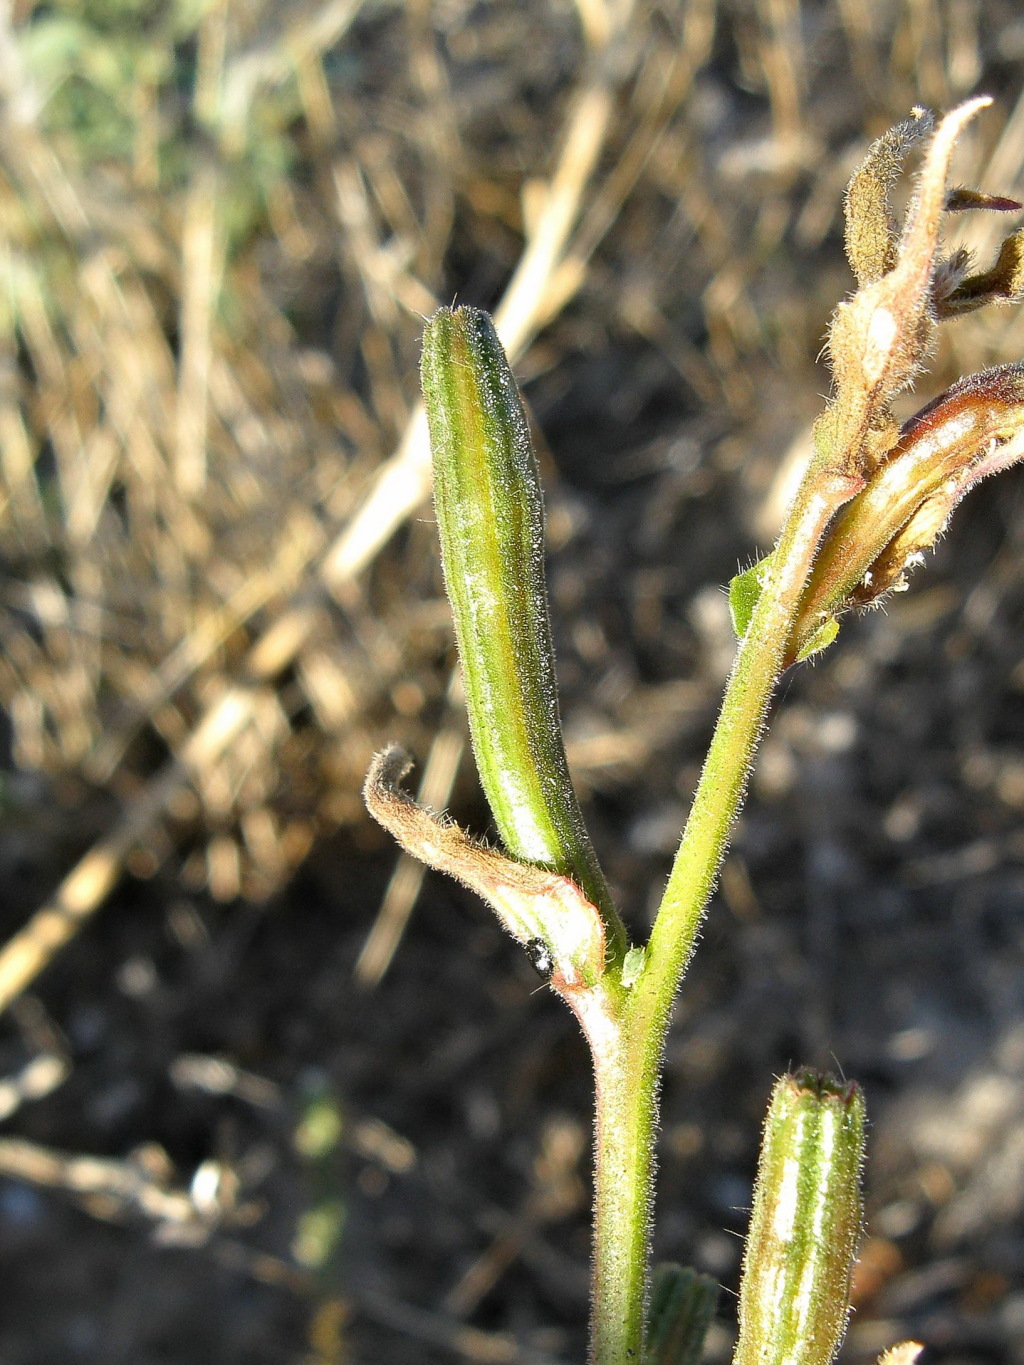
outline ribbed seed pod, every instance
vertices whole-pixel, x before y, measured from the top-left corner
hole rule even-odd
[[[860,1088],[808,1070],[781,1079],[774,1089],[766,1121],[741,1286],[739,1309],[740,1332],[733,1365],[830,1365],[841,1343],[848,1317],[850,1281],[861,1227],[860,1175],[864,1143],[864,1105]]]
[[[544,573],[544,514],[538,468],[519,391],[489,315],[473,308],[440,309],[427,324],[423,344],[422,381],[433,455],[435,505],[447,591],[454,617],[473,745],[481,780],[503,842],[513,858],[548,867],[572,878],[601,911],[616,946],[621,947],[621,928],[586,831],[568,770],[561,731]]]

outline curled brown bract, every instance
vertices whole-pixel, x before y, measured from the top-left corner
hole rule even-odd
[[[370,814],[388,830],[405,851],[434,870],[446,872],[481,896],[494,909],[505,928],[524,946],[544,943],[551,954],[553,986],[589,987],[603,974],[605,965],[605,934],[601,916],[571,879],[540,867],[518,862],[475,840],[453,822],[418,804],[400,786],[412,765],[408,756],[399,746],[390,746],[373,758],[364,785],[364,798]]]

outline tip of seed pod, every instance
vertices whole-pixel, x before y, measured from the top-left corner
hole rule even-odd
[[[822,1100],[837,1099],[847,1108],[862,1092],[856,1082],[844,1080],[810,1067],[804,1067],[797,1070],[790,1078],[795,1088]]]

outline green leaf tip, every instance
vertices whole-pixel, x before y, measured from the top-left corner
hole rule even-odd
[[[715,1312],[719,1295],[719,1286],[711,1277],[674,1263],[661,1263],[654,1271],[645,1338],[643,1365],[698,1365],[707,1333]]]
[[[644,947],[633,946],[629,948],[624,957],[621,975],[621,983],[624,989],[630,989],[635,985],[641,974],[645,965],[647,953]]]
[[[539,472],[521,396],[489,315],[473,308],[440,309],[427,323],[423,340],[422,383],[432,450],[436,515],[446,586],[456,629],[472,740],[480,778],[503,842],[514,859],[551,869],[576,881],[605,919],[614,956],[625,953],[625,936],[588,836],[568,769],[561,729],[544,571],[544,511]]]
[[[733,1365],[831,1365],[841,1342],[848,1318],[850,1281],[861,1228],[860,1174],[864,1147],[864,1103],[859,1087],[806,1069],[783,1077],[775,1086],[766,1119],[740,1293],[740,1332]]]
[[[840,629],[839,622],[834,616],[824,622],[819,628],[811,633],[805,642],[800,645],[795,662],[802,662],[822,652],[832,644],[837,637]]]

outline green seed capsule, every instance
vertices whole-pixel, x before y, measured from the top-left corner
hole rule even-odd
[[[777,1082],[766,1121],[740,1294],[740,1332],[733,1365],[830,1365],[839,1347],[848,1319],[850,1282],[861,1227],[860,1175],[864,1143],[864,1103],[859,1088],[807,1070]]]
[[[473,744],[481,781],[508,853],[521,861],[543,865],[572,878],[601,911],[617,948],[623,933],[586,831],[568,770],[561,731],[544,574],[544,514],[537,464],[520,395],[490,318],[478,309],[440,309],[426,326],[423,349],[422,381],[433,455],[435,505],[447,591],[454,616]]]

